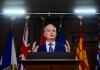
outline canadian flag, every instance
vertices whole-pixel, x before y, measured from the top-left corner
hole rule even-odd
[[[45,40],[44,33],[44,21],[43,23],[40,36],[40,45],[44,44]]]

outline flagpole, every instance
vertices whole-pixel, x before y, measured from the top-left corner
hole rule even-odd
[[[42,22],[43,20],[43,24],[44,26],[45,17],[41,17]]]
[[[30,15],[28,13],[25,17],[26,21],[26,24],[28,24],[28,19],[29,21]]]
[[[12,20],[11,27],[12,32],[13,32],[13,28],[15,27],[13,27],[15,19],[15,16],[12,16],[11,19]]]
[[[78,16],[78,17],[80,20],[80,25],[82,25],[82,22],[83,16]]]
[[[62,27],[62,23],[63,15],[60,15],[60,27]]]

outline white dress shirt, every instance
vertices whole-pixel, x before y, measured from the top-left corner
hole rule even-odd
[[[49,51],[49,50],[50,44],[49,46],[50,42],[48,41],[46,41],[46,49],[48,53]],[[53,44],[51,45],[53,49],[54,52],[55,49],[55,41],[51,43]]]

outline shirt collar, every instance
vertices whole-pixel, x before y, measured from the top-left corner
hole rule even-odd
[[[50,42],[48,41],[46,41],[46,44],[50,44]],[[52,44],[55,45],[55,41],[53,41]]]
[[[46,49],[48,53],[49,51],[49,45],[47,45],[51,43],[50,42],[48,41],[46,41]],[[55,46],[56,42],[54,42],[56,41],[52,42],[53,46],[52,44],[53,52],[55,50]]]

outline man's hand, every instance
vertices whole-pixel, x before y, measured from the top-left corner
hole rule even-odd
[[[32,46],[32,52],[37,52],[38,46],[36,46],[36,41],[35,41]]]
[[[66,40],[65,48],[66,52],[71,52],[69,42]]]

